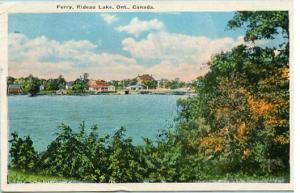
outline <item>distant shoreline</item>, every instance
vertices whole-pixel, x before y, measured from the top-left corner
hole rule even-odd
[[[115,93],[100,93],[96,94],[86,93],[80,93],[76,94],[38,94],[31,96],[30,96],[27,94],[10,94],[6,96],[26,96],[30,97],[47,96],[102,96],[107,95],[105,96],[111,95],[115,96],[126,95],[171,95],[169,96],[174,95],[189,96],[193,96],[196,94],[192,93],[187,94],[185,93],[148,93],[144,94],[136,93],[129,94]]]

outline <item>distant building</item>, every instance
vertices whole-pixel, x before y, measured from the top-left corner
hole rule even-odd
[[[134,91],[138,91],[143,89],[144,88],[140,85],[133,85],[126,87],[127,90]]]
[[[138,75],[136,79],[139,85],[140,84],[141,84],[145,81],[150,81],[155,80],[152,75],[146,74],[142,74],[144,75]]]
[[[70,90],[68,89],[72,89],[74,82],[75,81],[69,81],[71,82],[66,82],[65,89]]]
[[[106,92],[114,92],[116,91],[115,86],[111,85],[109,85],[106,81],[102,80],[91,80],[88,82],[89,90],[89,91],[93,91],[97,93]]]
[[[21,94],[22,92],[21,85],[17,84],[9,84],[8,87],[8,94]]]
[[[39,88],[40,91],[43,91],[44,90],[44,86],[42,85],[40,85]]]

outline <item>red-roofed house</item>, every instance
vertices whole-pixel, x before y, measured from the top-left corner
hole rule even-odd
[[[154,80],[152,81],[156,80],[152,77],[153,76],[148,74],[144,74],[142,75],[138,75],[136,79],[139,85],[140,84],[141,84],[146,81],[150,81]]]
[[[102,80],[91,80],[88,82],[89,88],[90,89],[88,90],[93,91],[97,93],[102,92],[115,92],[116,90],[115,91],[115,86],[111,85],[109,85],[106,81]]]

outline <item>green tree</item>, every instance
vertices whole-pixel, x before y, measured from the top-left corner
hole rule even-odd
[[[43,81],[44,89],[48,91],[54,91],[65,88],[66,82],[62,75],[61,74],[58,78],[54,79],[50,79]]]
[[[125,138],[125,130],[122,126],[120,129],[115,132],[111,139],[109,146],[109,160],[110,164],[108,169],[109,171],[109,182],[141,182],[143,179],[143,170],[140,165],[141,159],[139,154],[139,150],[132,144],[132,138]]]
[[[14,84],[14,83],[16,79],[13,77],[9,76],[7,79],[7,84],[9,85],[10,84]]]
[[[253,41],[263,39],[275,39],[277,34],[283,35],[283,37],[288,38],[289,34],[289,16],[287,11],[239,11],[234,15],[233,19],[228,22],[228,28],[232,29],[244,27],[246,28],[245,41]]]
[[[84,73],[83,76],[83,80],[88,81],[89,81],[89,74],[88,73]]]
[[[33,96],[35,95],[39,92],[40,82],[38,78],[34,77],[31,75],[29,75],[29,76],[25,78],[25,80],[21,83],[23,83],[22,86],[22,90],[27,93],[31,95],[29,96]]]
[[[72,89],[73,90],[76,92],[83,93],[88,89],[88,82],[86,80],[79,78],[81,79],[76,79],[73,84]]]
[[[166,130],[159,133],[157,137],[159,138],[154,142],[148,139],[144,139],[145,141],[145,145],[143,150],[143,154],[145,161],[145,166],[147,175],[145,177],[146,180],[152,182],[176,182],[180,181],[180,168],[184,165],[181,165],[181,161],[183,157],[182,150],[183,152],[182,146],[176,142],[176,135],[172,131]]]
[[[157,88],[157,81],[155,80],[146,80],[142,82],[143,87],[147,89],[153,89]]]
[[[137,84],[137,80],[135,79],[125,79],[120,82],[120,83],[122,87],[126,87],[130,86],[135,85]]]
[[[122,85],[121,81],[117,80],[113,80],[108,83],[113,86],[117,89],[122,89]]]
[[[11,159],[11,167],[22,170],[23,171],[36,171],[36,168],[38,164],[39,160],[37,152],[35,151],[33,147],[33,143],[30,137],[20,138],[16,132],[12,133],[12,137],[13,138],[8,141],[12,144],[9,151]]]
[[[225,53],[221,53],[215,56],[210,63],[210,72],[199,78],[196,88],[198,96],[186,102],[182,102],[182,109],[180,113],[178,131],[180,135],[180,142],[186,147],[196,150],[203,155],[203,159],[200,163],[205,161],[207,170],[220,175],[241,173],[265,175],[275,175],[279,173],[288,173],[289,169],[289,96],[288,63],[287,41],[275,48],[240,45]],[[259,39],[268,38],[272,39],[277,32],[279,36],[287,37],[286,12],[238,12],[229,23],[230,27],[240,27],[246,25],[246,41],[253,41]],[[193,138],[190,134],[191,133],[198,138]]]
[[[58,75],[60,76],[56,79],[58,85],[58,89],[64,89],[66,84],[66,80],[64,79],[62,75]]]

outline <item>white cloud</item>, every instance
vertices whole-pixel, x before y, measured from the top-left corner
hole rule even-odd
[[[233,47],[243,42],[242,37],[236,38],[228,38],[211,39],[204,36],[193,36],[164,32],[152,32],[142,39],[127,38],[122,41],[123,49],[129,52],[130,56],[127,56],[98,51],[98,44],[85,40],[76,40],[62,41],[51,40],[46,37],[42,36],[31,39],[22,34],[9,34],[9,74],[16,77],[27,76],[30,74],[43,78],[53,78],[62,75],[69,80],[77,78],[83,73],[86,72],[90,74],[91,78],[108,80],[115,79],[134,78],[137,74],[150,73],[156,78],[164,78],[173,79],[177,77],[185,81],[195,79],[200,75],[204,75],[209,69],[206,63],[210,60],[212,56],[222,51],[228,51]]]
[[[145,72],[149,74],[153,74],[156,78],[160,79],[165,78],[172,80],[176,78],[178,78],[183,81],[188,81],[193,80],[200,76],[204,75],[209,71],[209,67],[205,64],[193,64],[183,63],[176,65],[173,64],[173,62],[167,61],[162,61],[162,62],[149,68],[147,68]]]
[[[100,14],[100,15],[106,23],[110,24],[115,22],[119,20],[119,18],[115,15],[104,13]]]
[[[242,36],[235,39],[229,37],[216,39],[211,39],[204,36],[192,36],[181,34],[177,34],[165,32],[159,32],[157,33],[151,33],[143,39],[139,40],[132,38],[127,38],[122,41],[123,49],[131,54],[131,56],[137,59],[145,61],[159,61],[158,63],[148,68],[147,71],[152,74],[158,74],[161,78],[166,77],[164,78],[178,77],[185,80],[195,79],[197,76],[202,75],[208,71],[206,64],[211,58],[214,55],[223,51],[227,51],[243,42]]]
[[[15,53],[10,55],[10,60],[17,61],[23,60],[25,59],[33,61],[45,60],[62,59],[74,58],[74,57],[90,52],[94,51],[98,46],[86,40],[77,40],[79,41],[72,40],[61,42],[54,40],[50,40],[43,36],[37,37],[33,39],[28,39],[25,35],[21,34],[9,34],[9,49],[10,53]]]
[[[24,34],[9,34],[9,74],[16,77],[27,76],[30,74],[44,78],[57,77],[61,74],[69,80],[77,78],[84,72],[86,72],[90,74],[92,78],[113,79],[118,79],[135,77],[137,73],[141,73],[143,70],[143,66],[137,64],[135,59],[117,54],[103,53],[97,53],[97,45],[94,44],[86,40],[79,40],[77,41],[73,40],[62,42],[51,40],[43,36],[32,39],[28,39]]]
[[[243,42],[242,38],[235,39],[226,37],[227,38],[211,39],[204,36],[193,36],[163,32],[158,33],[151,33],[145,38],[140,40],[136,40],[133,38],[127,38],[122,41],[123,47],[124,50],[129,52],[132,56],[136,58],[149,59],[165,59],[172,60],[174,59],[178,61],[183,60],[181,59],[187,60],[195,57],[202,60],[209,60],[212,54],[224,51],[230,50],[234,46],[239,44]]]
[[[128,25],[116,27],[115,29],[120,32],[127,32],[127,33],[135,35],[137,38],[142,32],[151,31],[160,31],[165,29],[165,24],[157,19],[154,19],[147,21],[140,20],[140,19],[136,17],[132,19]]]

